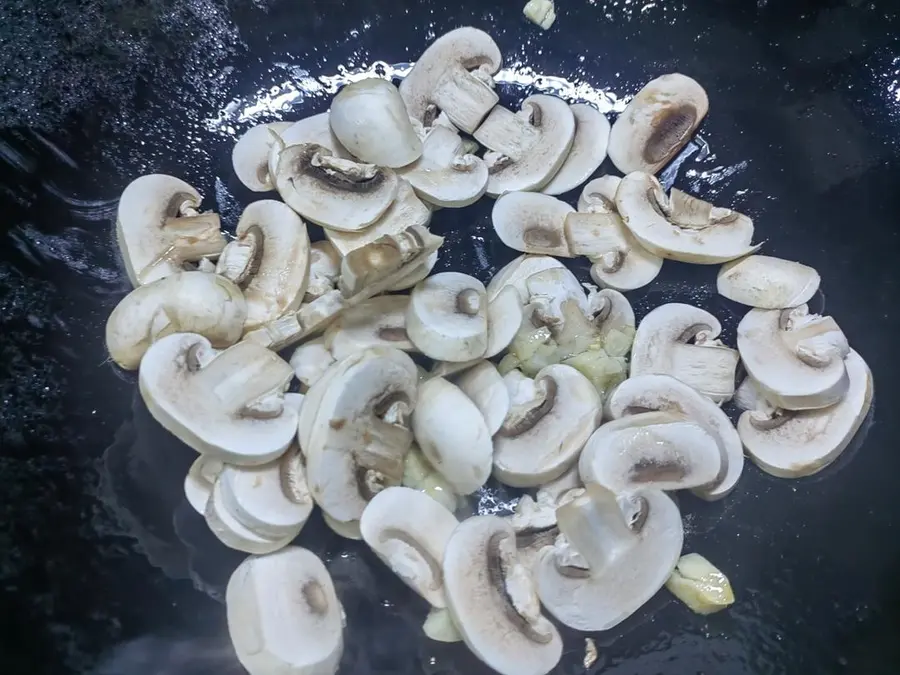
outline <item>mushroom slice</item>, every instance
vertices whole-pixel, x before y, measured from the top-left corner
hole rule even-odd
[[[192,333],[177,333],[158,340],[144,355],[139,372],[139,384],[142,397],[153,417],[166,429],[198,452],[237,465],[255,465],[267,463],[283,454],[297,433],[297,411],[284,405],[284,393],[293,377],[291,366],[276,354],[258,345],[241,342],[223,351],[214,350],[206,338]]]
[[[529,295],[526,282],[530,276],[547,269],[564,267],[563,263],[552,257],[544,255],[530,255],[526,254],[520,256],[505,266],[496,274],[492,278],[487,287],[488,300],[492,302],[508,285],[514,287],[518,292],[521,302],[525,303],[529,300]]]
[[[290,359],[290,364],[302,386],[307,390],[321,378],[327,370],[336,360],[325,344],[323,339],[317,339],[306,343],[298,347],[293,353]]]
[[[421,264],[414,268],[405,276],[387,290],[393,292],[407,290],[413,287],[422,281],[430,275],[437,262],[439,252],[435,251],[424,260]]]
[[[535,379],[535,397],[525,402],[511,401],[510,411],[494,440],[493,473],[498,480],[513,487],[535,487],[559,477],[576,462],[583,446],[600,422],[602,402],[596,389],[588,379],[572,367],[564,365],[551,365],[541,370]]]
[[[721,332],[721,324],[714,316],[702,309],[681,303],[669,303],[654,309],[638,325],[632,348],[630,373],[632,377],[647,374],[666,374],[671,375],[691,386],[717,403],[722,403],[731,399],[735,389],[735,375],[739,359],[738,352],[725,346],[717,339]]]
[[[606,402],[607,413],[615,420],[646,411],[662,411],[682,416],[700,425],[716,439],[719,447],[723,471],[720,482],[694,490],[694,494],[708,501],[714,501],[725,497],[734,489],[743,471],[744,457],[740,439],[728,416],[712,401],[687,384],[668,375],[642,375],[632,377],[621,384],[611,393]]]
[[[206,457],[200,456],[193,462],[185,479],[184,486],[185,497],[191,507],[201,515],[205,513],[206,507],[211,495],[216,479],[225,466],[223,462]]]
[[[484,417],[489,432],[492,437],[501,427],[509,411],[510,406],[509,393],[502,377],[494,364],[489,361],[483,361],[465,371],[456,381],[456,385],[473,401]]]
[[[553,546],[559,534],[556,517],[557,502],[545,494],[539,492],[537,501],[528,495],[523,495],[519,500],[512,515],[507,518],[516,533],[516,544],[520,560],[529,570],[533,570],[534,566],[539,559],[541,553],[545,548]]]
[[[450,483],[456,493],[462,495],[471,494],[484,485],[491,472],[492,451],[491,436],[484,417],[478,408],[464,392],[443,378],[435,377],[422,383],[419,388],[418,397],[412,419],[412,426],[415,438],[425,456],[439,473]]]
[[[198,209],[203,197],[185,181],[163,174],[151,174],[137,178],[126,187],[120,198],[117,215],[116,231],[119,248],[129,278],[134,286],[143,285],[183,270],[185,263],[199,261],[206,257],[218,255],[227,244],[220,227],[219,215],[212,213],[201,214]]]
[[[570,257],[574,256],[565,237],[564,225],[566,218],[575,211],[571,206],[552,196],[529,192],[510,192],[497,199],[492,212],[492,223],[495,231],[502,242],[511,248],[533,254],[543,254],[561,257]]]
[[[373,225],[356,232],[345,232],[326,228],[325,234],[341,255],[346,256],[352,251],[374,242],[382,236],[399,236],[410,227],[415,226],[426,228],[431,221],[432,213],[426,204],[421,201],[407,180],[400,179],[396,198],[389,208]]]
[[[232,151],[232,163],[235,173],[242,184],[249,189],[255,192],[266,192],[274,189],[274,185],[269,174],[268,159],[277,135],[283,133],[294,124],[290,122],[276,122],[252,127],[239,138]]]
[[[735,598],[728,578],[701,555],[692,552],[681,557],[666,584],[668,590],[697,614],[708,615],[724,609],[734,603]]]
[[[873,379],[867,363],[852,349],[845,360],[849,378],[849,387],[839,403],[824,409],[801,411],[778,410],[770,415],[760,411],[750,411],[743,413],[738,422],[738,433],[752,461],[769,474],[779,477],[796,478],[813,475],[833,463],[850,443],[865,419],[871,406],[873,395]]]
[[[458,499],[452,487],[432,465],[424,455],[417,444],[413,443],[404,459],[404,472],[402,482],[404,486],[419,490],[438,502],[451,512],[455,512],[458,507]]]
[[[242,286],[247,305],[246,331],[254,330],[288,312],[296,311],[302,303],[309,279],[310,244],[305,223],[286,204],[273,200],[262,200],[251,203],[244,211],[236,228],[236,240],[227,245],[217,266],[217,273],[231,279]],[[241,260],[235,267],[228,267],[231,253]]]
[[[445,588],[449,610],[466,644],[478,658],[502,675],[546,675],[558,664],[562,653],[562,642],[557,630],[549,620],[543,616],[530,572],[517,557],[515,532],[507,520],[494,516],[476,516],[465,521],[456,528],[447,543],[443,564]]]
[[[559,195],[573,190],[586,181],[605,160],[610,132],[610,124],[605,115],[590,104],[581,103],[570,105],[575,121],[575,133],[571,149],[562,166],[553,178],[541,190],[544,194]]]
[[[309,303],[321,297],[327,293],[335,289],[340,273],[342,254],[329,240],[313,242],[310,246],[309,261],[309,278],[303,302]]]
[[[759,386],[764,397],[775,407],[791,410],[803,410],[824,408],[839,402],[848,391],[849,381],[845,360],[850,348],[846,338],[834,319],[809,313],[806,304],[796,308],[784,310],[751,309],[738,326],[737,337],[740,355],[748,373]]]
[[[402,167],[414,162],[423,154],[422,140],[414,129],[397,88],[389,81],[375,77],[353,82],[341,88],[333,100],[329,116],[331,129],[342,145],[361,161],[392,168]]]
[[[690,223],[678,224],[678,210],[672,206],[678,202],[666,195],[658,180],[652,174],[635,172],[627,175],[622,181],[616,193],[616,207],[624,223],[642,246],[659,257],[697,264],[718,264],[753,254],[762,244],[751,245],[754,230],[752,220],[746,216],[726,208],[713,208],[704,224]]]
[[[147,349],[157,340],[172,333],[189,332],[203,335],[216,348],[229,347],[240,339],[247,314],[247,307],[241,290],[228,280],[213,274],[195,271],[179,272],[136,288],[120,301],[108,318],[106,326],[106,346],[113,361],[126,370],[136,370]]]
[[[593,339],[594,328],[588,316],[592,314],[592,309],[582,286],[572,272],[564,267],[545,270],[532,275],[525,281],[528,292],[528,306],[532,313],[531,319],[534,324],[548,327],[556,338],[562,342],[574,342],[575,333],[583,333],[588,342]],[[608,312],[612,312],[612,304],[607,305],[605,298],[600,304]],[[625,300],[626,305],[630,308],[630,304]]]
[[[362,541],[362,536],[359,521],[353,521],[345,522],[334,519],[325,512],[323,512],[323,520],[328,528],[341,537],[351,540],[358,541]]]
[[[490,150],[484,155],[489,173],[487,193],[495,198],[508,192],[539,190],[549,183],[566,161],[575,136],[575,116],[563,99],[538,93],[523,100],[519,114],[497,105],[473,134],[478,142]]]
[[[438,111],[443,112],[456,127],[471,135],[499,99],[489,84],[484,81],[499,70],[501,63],[501,54],[495,42],[487,33],[473,27],[463,27],[449,32],[435,40],[422,54],[399,87],[410,116],[429,128]],[[468,72],[477,68],[477,73]]]
[[[461,208],[474,203],[483,196],[487,188],[488,178],[488,170],[483,160],[475,155],[466,153],[463,141],[456,131],[443,126],[434,126],[424,140],[424,150],[419,160],[398,172],[408,181],[423,200],[442,207]]]
[[[733,301],[761,309],[779,309],[795,307],[807,303],[817,292],[820,282],[820,276],[816,270],[800,263],[762,255],[752,255],[745,258],[725,264],[721,269],[717,278],[717,289],[720,294]]]
[[[647,285],[655,279],[661,270],[663,260],[642,247],[625,226],[617,213],[575,213],[567,214],[564,224],[564,231],[569,250],[574,255],[585,255],[592,261],[591,277],[599,285],[621,291],[634,290]]]
[[[363,512],[360,524],[363,538],[381,560],[402,580],[435,608],[445,608],[446,604],[441,564],[447,542],[458,523],[456,517],[437,501],[422,492],[406,487],[390,487],[376,495]]]
[[[707,113],[709,105],[706,92],[694,79],[678,73],[673,73],[656,78],[643,87],[629,103],[613,124],[610,134],[608,151],[610,158],[618,169],[626,174],[635,171],[655,173],[671,160],[686,144]]]
[[[489,302],[487,311],[488,331],[487,347],[484,357],[491,358],[499,354],[510,345],[523,324],[524,318],[524,310],[519,293],[515,288],[507,286]]]
[[[580,474],[583,482],[599,484],[617,494],[632,492],[643,489],[653,489],[669,491],[702,487],[718,483],[723,475],[724,464],[717,439],[700,424],[669,412],[648,412],[628,416],[602,425],[591,436],[585,445],[579,461]]]
[[[616,176],[604,175],[587,183],[584,187],[578,201],[577,210],[582,213],[616,213],[615,196],[622,179]]]
[[[456,272],[444,272],[427,278],[416,286],[411,293],[406,318],[406,326],[409,339],[416,348],[430,358],[446,361],[463,362],[482,357],[486,353],[488,338],[487,305],[485,288],[481,282],[471,276]]]
[[[314,418],[305,452],[310,490],[317,504],[335,520],[346,522],[359,520],[366,505],[374,495],[387,487],[401,484],[404,457],[412,441],[412,435],[406,424],[416,398],[417,376],[415,365],[407,355],[394,349],[377,347],[352,355],[349,367],[339,368],[341,362],[336,363],[336,375],[330,379],[323,379],[312,388],[323,390]]]
[[[644,490],[619,497],[599,485],[587,485],[582,494],[559,507],[557,514],[559,528],[566,537],[555,548],[544,551],[535,572],[541,602],[560,622],[574,629],[587,632],[610,630],[630,616],[660,590],[676,565],[682,550],[683,530],[680,512],[671,498],[661,491]]]
[[[274,673],[291,673],[307,675],[333,675],[337,672],[343,651],[343,629],[342,610],[328,571],[320,559],[306,549],[291,546],[274,554],[260,557],[252,556],[243,561],[232,574],[227,586],[226,599],[228,630],[238,658],[250,675],[268,675]]]
[[[210,530],[226,547],[242,552],[259,555],[269,554],[284,548],[292,542],[299,530],[280,537],[272,537],[255,532],[241,523],[228,509],[227,503],[223,495],[222,487],[217,478],[205,507],[204,516]]]
[[[241,467],[226,465],[218,477],[224,507],[241,524],[260,536],[275,538],[296,537],[312,513],[313,501],[309,493],[303,459],[298,447],[294,446],[277,461],[257,467]]]
[[[437,642],[450,643],[454,643],[459,642],[463,639],[456,626],[449,611],[446,608],[442,609],[432,608],[427,616],[426,620],[423,625],[423,631],[428,638]]]
[[[302,144],[315,144],[328,149],[337,157],[347,159],[352,159],[352,155],[343,147],[334,135],[330,128],[329,113],[327,112],[308,117],[293,124],[282,132],[270,132],[273,142],[268,158],[268,168],[270,180],[274,184],[281,151],[288,146]]]
[[[340,359],[367,348],[376,346],[391,347],[404,351],[415,351],[414,345],[410,342],[406,332],[406,315],[410,300],[409,296],[391,295],[372,298],[343,312],[334,323],[329,326],[324,335],[324,343],[335,359]]]
[[[759,386],[752,377],[747,376],[737,388],[733,400],[734,404],[742,411],[759,411],[769,415],[775,412],[775,407],[771,405],[760,390]]]
[[[324,227],[351,232],[362,230],[376,222],[390,207],[398,193],[399,182],[396,174],[390,169],[339,158],[330,150],[318,144],[300,144],[286,147],[281,151],[274,177],[276,186],[285,203],[302,216]]]

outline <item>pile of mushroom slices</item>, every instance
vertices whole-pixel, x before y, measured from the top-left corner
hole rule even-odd
[[[233,237],[223,232],[217,214],[200,212],[201,196],[191,185],[165,174],[139,177],[123,191],[118,212],[117,237],[133,289],[108,317],[106,341],[112,359],[124,369],[139,369],[140,392],[155,420],[200,454],[185,479],[185,496],[226,546],[252,554],[233,573],[227,589],[228,625],[239,659],[251,675],[332,675],[343,652],[343,612],[325,565],[310,552],[292,545],[317,504],[330,528],[345,538],[359,539],[431,606],[422,628],[434,640],[463,641],[482,661],[503,675],[544,675],[561,659],[561,636],[542,608],[564,625],[589,632],[613,629],[665,586],[696,612],[715,612],[735,601],[727,578],[699,554],[682,555],[684,530],[673,492],[687,489],[706,501],[725,498],[744,471],[744,452],[774,476],[809,476],[834,461],[856,433],[872,402],[872,375],[832,318],[810,314],[806,304],[819,289],[819,274],[799,263],[758,255],[751,218],[674,189],[667,194],[654,175],[682,149],[709,109],[705,91],[694,80],[676,73],[653,80],[634,97],[612,126],[595,108],[544,95],[527,97],[517,113],[499,105],[492,78],[502,60],[493,39],[472,27],[441,36],[426,50],[399,88],[378,78],[351,83],[337,94],[329,112],[292,123],[263,124],[248,131],[234,147],[233,164],[239,179],[253,191],[277,190],[283,201],[263,199],[246,206]],[[431,274],[443,239],[427,229],[436,209],[468,206],[486,194],[497,198],[491,219],[499,239],[522,254],[487,283],[455,271]],[[665,260],[720,265],[718,292],[751,308],[739,325],[737,350],[722,344],[717,317],[690,305],[665,303],[637,324],[625,293],[652,283]],[[466,501],[492,479],[526,491],[512,515],[466,517]],[[575,189],[593,175],[608,154],[624,177],[604,175],[586,184],[575,209],[555,196]],[[581,283],[559,259],[588,256],[594,285]],[[744,409],[736,428],[720,406],[733,399]],[[323,227],[324,238],[311,244],[308,223]],[[740,363],[749,376],[735,387]]]

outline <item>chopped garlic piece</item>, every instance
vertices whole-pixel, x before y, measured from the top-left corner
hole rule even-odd
[[[598,659],[598,653],[596,645],[592,638],[585,638],[585,654],[583,662],[583,665],[586,670],[591,668]]]
[[[733,604],[735,599],[730,583],[726,576],[701,555],[692,553],[681,557],[666,584],[667,589],[696,613],[705,615],[717,612]]]
[[[531,21],[545,30],[549,29],[555,21],[556,17],[555,6],[552,0],[529,0],[523,11],[524,15]]]

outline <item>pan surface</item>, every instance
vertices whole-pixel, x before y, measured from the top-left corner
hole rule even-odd
[[[138,396],[135,379],[107,364],[103,341],[104,319],[130,286],[113,244],[115,201],[128,181],[150,171],[175,174],[196,185],[230,228],[252,196],[234,178],[229,156],[234,137],[256,122],[298,118],[325,110],[335,88],[359,72],[399,73],[436,36],[459,25],[475,25],[493,34],[506,58],[501,95],[509,105],[537,89],[589,101],[613,113],[651,77],[676,70],[695,77],[710,93],[710,114],[691,153],[671,176],[679,187],[750,213],[769,254],[801,260],[822,272],[824,293],[815,301],[835,317],[876,375],[876,406],[855,442],[836,465],[810,480],[776,480],[750,466],[733,496],[714,505],[683,497],[687,551],[701,552],[729,575],[738,599],[730,610],[708,618],[696,617],[663,591],[625,625],[595,638],[600,657],[588,671],[619,675],[895,673],[900,650],[900,516],[896,485],[900,470],[897,368],[900,214],[900,18],[894,2],[558,0],[559,20],[546,34],[524,20],[516,2],[373,0],[287,2],[283,0],[131,0],[48,3],[6,0],[0,10],[0,423],[0,671],[11,675],[98,672],[122,675],[241,673],[228,646],[222,602],[224,583],[243,555],[222,548],[182,498],[182,479],[194,455],[155,424]],[[429,643],[419,629],[427,608],[364,547],[335,537],[316,515],[297,540],[326,560],[349,618],[342,674],[476,675],[489,672],[462,647]],[[433,228],[448,239],[436,270],[461,270],[485,280],[514,256],[492,236],[488,200],[464,212],[438,212]],[[668,300],[698,304],[722,318],[730,345],[742,311],[715,294],[715,270],[668,263],[656,284],[629,295],[639,315]],[[584,673],[584,637],[566,631],[566,651],[556,673]],[[515,495],[488,488],[480,497],[479,510],[503,512]]]

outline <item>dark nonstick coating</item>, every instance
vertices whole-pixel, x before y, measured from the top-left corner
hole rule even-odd
[[[876,374],[875,412],[838,465],[807,481],[775,480],[749,466],[734,496],[713,505],[683,497],[688,549],[706,555],[729,574],[738,598],[734,608],[708,619],[695,616],[663,592],[624,626],[595,637],[601,656],[590,671],[621,675],[877,674],[897,672],[900,444],[897,373],[900,182],[900,22],[893,2],[558,0],[560,18],[547,34],[521,19],[521,3],[285,0],[125,0],[48,3],[8,0],[0,4],[0,228],[0,618],[0,671],[11,675],[91,672],[105,653],[104,674],[142,675],[240,672],[228,647],[221,596],[227,576],[242,556],[219,545],[182,499],[181,481],[193,455],[154,424],[136,393],[135,379],[106,364],[102,329],[108,312],[130,287],[111,241],[115,200],[130,179],[153,170],[180,175],[198,187],[231,227],[252,195],[241,188],[230,170],[230,137],[206,125],[234,98],[246,101],[283,82],[382,60],[390,64],[412,60],[434,36],[459,25],[472,24],[493,33],[509,63],[630,95],[657,74],[678,70],[698,79],[710,93],[711,111],[700,132],[713,154],[696,153],[682,166],[675,184],[752,214],[767,253],[800,260],[822,271],[823,301]],[[486,674],[464,647],[430,644],[418,629],[427,609],[362,546],[333,537],[316,516],[298,540],[326,559],[349,618],[342,674]],[[463,212],[441,211],[433,227],[449,241],[437,268],[467,271],[485,280],[513,255],[492,238],[487,202]],[[639,315],[665,300],[698,303],[723,319],[730,343],[741,310],[714,295],[714,270],[667,263],[655,286],[630,295]],[[566,631],[566,652],[557,673],[583,673],[584,637]],[[327,96],[313,96],[285,115],[295,118],[326,109]],[[505,88],[508,104],[528,92]]]

